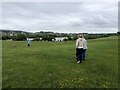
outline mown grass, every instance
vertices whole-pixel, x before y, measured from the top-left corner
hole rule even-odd
[[[75,51],[75,41],[73,42],[36,42],[38,41],[31,42],[31,47],[27,47],[27,42],[17,41],[12,41],[14,42],[8,41],[3,41],[2,53],[3,57],[2,55],[3,60],[2,61],[3,75],[2,79],[3,81],[2,86],[3,84],[3,88],[57,88],[108,88],[117,88],[118,86],[118,38],[116,37],[109,37],[107,38],[97,39],[88,41],[88,45],[89,49],[87,50],[87,54],[86,61],[80,64],[76,64]]]

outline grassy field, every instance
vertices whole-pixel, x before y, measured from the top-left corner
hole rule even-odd
[[[27,42],[18,41],[3,41],[2,53],[3,57],[2,63],[3,71],[3,79],[2,77],[3,83],[2,82],[3,88],[56,88],[54,87],[61,88],[91,88],[117,88],[118,86],[118,38],[116,37],[110,37],[106,38],[102,38],[100,39],[90,40],[88,41],[88,45],[89,49],[88,48],[87,54],[86,61],[80,64],[76,64],[75,49],[75,41],[73,42],[36,42],[38,41],[31,42],[31,47],[27,47]]]

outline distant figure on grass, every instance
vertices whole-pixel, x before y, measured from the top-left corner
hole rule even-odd
[[[82,63],[82,58],[83,46],[83,37],[82,39],[83,36],[82,35],[78,35],[78,39],[76,41],[76,53],[77,63]]]
[[[86,50],[88,49],[87,45],[87,41],[84,37],[83,35],[82,39],[83,37],[83,47],[82,58],[83,62],[86,58]]]
[[[30,40],[28,38],[28,47],[30,47]]]

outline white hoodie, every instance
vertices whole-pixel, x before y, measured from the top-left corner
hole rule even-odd
[[[83,49],[88,49],[87,45],[87,41],[84,37],[83,39]]]
[[[78,38],[76,41],[76,48],[83,48],[83,38]]]

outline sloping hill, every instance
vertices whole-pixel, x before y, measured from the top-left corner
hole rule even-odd
[[[86,61],[80,64],[76,64],[75,51],[75,42],[31,42],[31,47],[27,47],[27,42],[20,42],[15,41],[13,42],[7,41],[3,41],[3,45],[2,49],[3,53],[3,65],[2,63],[3,69],[3,88],[51,88],[49,87],[56,88],[54,87],[61,88],[65,88],[69,87],[74,88],[81,88],[79,87],[86,88],[117,88],[118,84],[118,38],[116,37],[109,37],[107,38],[97,39],[88,41],[88,46],[89,48],[87,52],[87,57]]]

